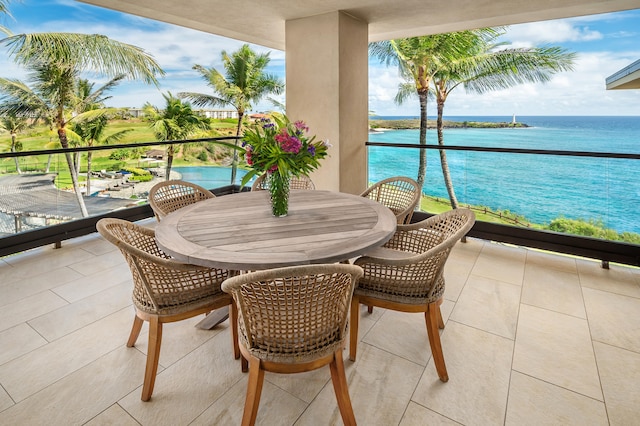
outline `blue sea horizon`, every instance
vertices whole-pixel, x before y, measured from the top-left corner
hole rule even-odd
[[[640,160],[554,156],[448,151],[447,157],[457,198],[461,203],[484,206],[521,215],[535,223],[546,224],[558,217],[596,221],[618,232],[640,233],[640,222],[637,218],[640,201]],[[527,128],[473,129],[444,129],[445,145],[475,146],[640,154],[640,116],[516,116],[516,121],[532,126]],[[395,174],[401,174],[416,178],[418,167],[418,150],[399,148],[369,147],[369,181],[376,181]],[[438,151],[428,150],[427,175],[423,192],[427,195],[448,198],[443,179]],[[369,142],[418,143],[418,130],[394,130],[369,134]],[[463,121],[511,122],[513,116],[446,116],[446,120]],[[437,133],[430,129],[427,133],[427,144],[437,144]]]

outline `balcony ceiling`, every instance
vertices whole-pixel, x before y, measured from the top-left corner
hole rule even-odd
[[[634,9],[639,7],[638,0],[448,0],[394,0],[239,0],[235,1],[213,0],[79,0],[87,3],[123,12],[281,50],[285,49],[285,21],[313,16],[338,11],[342,11],[369,23],[369,41],[375,41],[493,26],[513,24]]]

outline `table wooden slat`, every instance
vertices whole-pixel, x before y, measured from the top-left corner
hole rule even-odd
[[[396,230],[396,216],[386,207],[369,199],[340,192],[291,190],[288,216],[277,218],[271,214],[268,191],[249,192],[219,197],[199,202],[168,215],[156,226],[156,236],[159,246],[167,253],[184,262],[206,266],[238,270],[254,270],[301,264],[336,262],[357,256],[388,241]]]

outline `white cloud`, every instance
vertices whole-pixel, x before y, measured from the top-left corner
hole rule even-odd
[[[551,43],[555,43],[585,41],[590,41],[602,39],[603,35],[598,31],[593,30],[586,26],[578,26],[567,20],[555,20],[553,21],[547,21],[523,24],[513,25],[508,27],[507,34],[503,37],[511,42],[515,46],[527,46]]]

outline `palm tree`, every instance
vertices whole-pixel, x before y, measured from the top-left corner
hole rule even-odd
[[[471,32],[476,41],[470,45],[462,44],[470,49],[452,60],[443,63],[432,79],[437,105],[437,126],[438,144],[444,147],[443,114],[445,103],[449,95],[456,87],[463,86],[469,92],[481,93],[508,88],[525,82],[544,83],[549,81],[553,75],[559,72],[572,69],[575,53],[570,53],[558,47],[505,48],[506,43],[496,43],[497,39],[504,34],[504,27],[482,29]],[[440,149],[441,164],[445,183],[452,208],[459,208],[450,174],[445,149]],[[452,33],[455,37],[461,33]]]
[[[213,95],[190,92],[181,92],[177,96],[190,100],[196,107],[213,106],[232,106],[238,112],[238,121],[236,136],[240,135],[243,118],[246,111],[252,107],[252,103],[257,102],[268,94],[281,94],[285,86],[276,76],[265,73],[266,68],[270,61],[269,53],[257,54],[246,44],[230,55],[225,50],[221,53],[223,65],[225,69],[226,76],[214,68],[207,68],[196,64],[193,68],[200,73],[207,83],[214,91]],[[234,150],[231,183],[235,181],[237,158],[237,150]]]
[[[90,147],[95,145],[106,144],[119,141],[128,133],[133,129],[127,129],[105,136],[105,130],[108,125],[108,121],[112,114],[117,112],[118,108],[104,108],[104,102],[111,97],[103,95],[117,85],[126,76],[120,75],[115,77],[94,91],[94,84],[85,79],[78,80],[76,84],[75,95],[73,102],[75,117],[70,130],[74,133],[78,141],[85,144]],[[87,155],[86,188],[86,195],[91,194],[90,188],[92,164],[92,152],[88,150]],[[76,161],[76,166],[79,171],[79,161]]]
[[[29,123],[26,119],[14,116],[8,115],[2,117],[0,121],[0,129],[3,129],[10,133],[11,137],[11,145],[10,150],[12,153],[17,152],[22,150],[22,145],[17,138],[17,134],[28,127],[29,127]],[[18,157],[14,157],[16,170],[17,174],[21,174],[21,171],[18,159]]]
[[[106,36],[68,33],[36,33],[10,36],[0,41],[9,48],[9,53],[17,63],[26,67],[30,72],[30,79],[33,83],[33,89],[18,80],[0,79],[0,112],[25,116],[52,117],[62,148],[69,148],[66,126],[70,119],[69,114],[72,104],[75,85],[82,72],[92,72],[109,77],[124,75],[130,79],[139,79],[147,83],[157,84],[156,76],[165,74],[152,57],[139,48],[110,39]],[[74,191],[83,217],[89,216],[79,187],[77,174],[71,154],[65,153]]]
[[[552,74],[570,68],[574,56],[556,48],[503,49],[504,44],[494,43],[504,33],[503,28],[484,28],[476,30],[417,37],[372,43],[369,48],[372,55],[389,64],[397,65],[406,82],[401,84],[395,99],[397,103],[402,103],[411,96],[417,95],[420,103],[420,132],[419,143],[426,146],[427,115],[427,99],[435,94],[438,107],[437,129],[439,146],[444,144],[442,130],[442,113],[445,101],[451,90],[461,84],[467,88],[481,93],[485,91],[505,88],[528,81],[533,82],[547,82]],[[457,208],[457,201],[451,180],[445,150],[440,149],[442,170],[452,207]],[[424,183],[426,173],[426,150],[422,149],[420,153],[420,161],[417,180],[421,187]]]
[[[189,103],[186,103],[175,97],[169,92],[167,95],[163,94],[166,104],[165,109],[162,111],[147,102],[143,107],[144,115],[151,123],[152,128],[157,140],[162,141],[170,141],[186,139],[200,131],[210,130],[210,123],[208,119],[201,116],[194,111]],[[170,173],[175,152],[174,145],[169,145],[167,151],[167,162],[165,176],[166,180],[170,180]]]
[[[462,32],[460,37],[456,37],[450,34],[442,34],[385,41],[371,43],[369,47],[370,54],[388,65],[398,65],[401,76],[407,81],[400,85],[395,99],[396,103],[402,103],[411,96],[418,95],[420,107],[420,128],[419,141],[420,145],[426,145],[427,123],[427,101],[429,96],[431,81],[443,62],[455,57],[465,51],[465,47],[472,42],[469,32]],[[423,187],[426,173],[427,163],[426,149],[421,149],[420,153],[417,180],[419,187]],[[455,37],[460,43],[452,43],[451,39]]]

